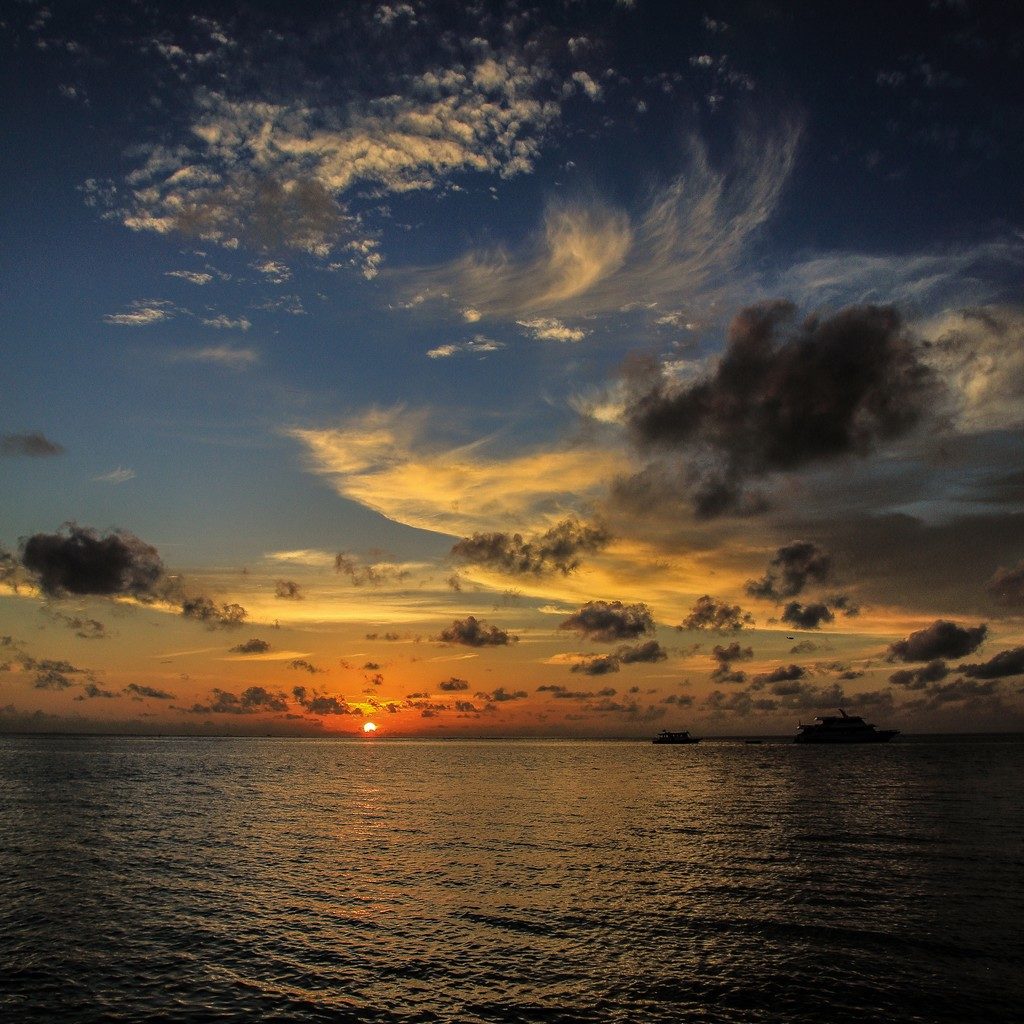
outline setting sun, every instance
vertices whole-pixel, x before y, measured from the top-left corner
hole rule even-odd
[[[363,732],[368,734],[376,731],[377,727],[375,723],[368,721],[363,726]]]

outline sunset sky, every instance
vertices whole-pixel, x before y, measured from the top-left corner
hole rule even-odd
[[[1024,729],[1024,105],[1019,84],[1024,35],[1010,4],[949,0],[846,5],[569,0],[559,3],[340,2],[323,15],[296,3],[22,3],[7,4],[0,22],[3,384],[0,427],[0,730],[312,734],[445,735],[643,736],[671,727],[704,734],[782,733],[838,707],[904,732]]]

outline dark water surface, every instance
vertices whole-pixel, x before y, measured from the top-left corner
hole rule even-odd
[[[0,1021],[730,1022],[1006,1022],[1024,1019],[1024,741],[900,740],[888,746],[840,748],[712,743],[676,748],[629,742],[472,742],[0,737]]]

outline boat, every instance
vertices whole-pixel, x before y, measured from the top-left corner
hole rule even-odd
[[[888,742],[898,734],[899,730],[880,730],[872,724],[866,723],[862,717],[849,715],[840,707],[838,716],[819,716],[809,725],[798,724],[798,734],[794,738],[795,743],[871,743]]]
[[[700,742],[700,738],[690,736],[689,731],[673,732],[667,730],[663,730],[651,741],[655,744],[692,744]]]

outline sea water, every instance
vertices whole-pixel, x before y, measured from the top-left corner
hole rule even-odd
[[[833,747],[717,742],[665,747],[638,742],[450,741],[59,737],[0,737],[0,1020],[10,1021],[670,1022],[1020,1021],[1024,997],[1024,742],[1019,738],[902,738],[883,746]]]

